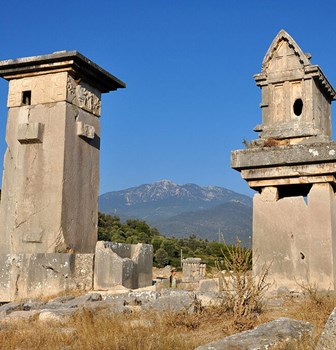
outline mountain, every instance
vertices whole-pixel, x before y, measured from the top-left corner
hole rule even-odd
[[[229,244],[235,244],[238,238],[244,246],[251,246],[252,218],[252,207],[245,204],[237,202],[227,202],[211,208],[203,210],[183,213],[161,221],[155,225],[161,233],[167,236],[183,237],[195,234],[196,236],[210,240],[223,240]]]
[[[119,216],[123,220],[130,218],[141,219],[158,228],[161,233],[167,236],[185,237],[194,234],[201,238],[212,240],[218,239],[218,232],[221,232],[228,243],[234,243],[237,236],[247,245],[251,235],[252,217],[252,199],[247,196],[231,191],[222,187],[214,186],[201,187],[195,184],[179,185],[167,180],[163,180],[150,184],[146,184],[120,191],[109,192],[99,196],[99,211]]]

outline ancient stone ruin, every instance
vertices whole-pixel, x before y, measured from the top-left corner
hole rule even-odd
[[[97,231],[99,172],[101,94],[126,87],[124,83],[76,51],[68,52],[62,51],[48,55],[0,61],[0,76],[9,81],[8,104],[8,117],[6,134],[7,150],[5,155],[0,210],[0,301],[8,301],[19,298],[53,294],[70,289],[93,289],[94,256],[97,240]],[[133,259],[148,262],[150,258],[138,256]],[[152,250],[148,248],[140,251],[150,255]],[[137,272],[144,268],[137,263]],[[149,281],[148,275],[144,280]]]
[[[205,277],[206,269],[206,264],[202,262],[201,258],[187,258],[182,260],[182,282],[189,283],[191,283],[198,282]]]
[[[152,268],[153,246],[149,244],[129,244],[110,242],[105,242],[99,241],[96,246],[95,262],[94,267],[94,290],[105,290],[110,289],[114,286],[119,285],[133,289],[149,286],[152,284]]]
[[[336,204],[335,195],[336,143],[331,140],[331,102],[335,99],[336,93],[319,66],[312,64],[310,54],[305,54],[289,34],[282,29],[273,41],[264,58],[261,73],[254,76],[257,85],[261,88],[262,98],[262,123],[254,129],[260,136],[249,144],[246,149],[233,151],[231,155],[231,166],[239,171],[250,187],[258,192],[253,198],[253,252],[254,260],[253,273],[257,276],[266,264],[271,264],[269,278],[274,282],[274,288],[282,286],[292,289],[299,289],[298,283],[316,283],[320,289],[335,289],[336,275]]]

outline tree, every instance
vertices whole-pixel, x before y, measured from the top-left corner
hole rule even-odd
[[[156,236],[152,238],[151,243],[153,246],[154,252],[156,252],[161,246],[162,242],[164,238],[161,236]]]
[[[158,267],[163,267],[168,264],[169,260],[169,258],[168,254],[163,248],[159,248],[155,254],[154,256],[155,258],[155,262],[157,263]]]
[[[175,242],[171,239],[163,239],[160,247],[164,249],[170,257],[178,257],[180,252],[179,251],[178,247],[176,247]]]

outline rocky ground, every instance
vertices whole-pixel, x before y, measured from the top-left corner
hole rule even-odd
[[[39,327],[43,325],[54,327],[68,340],[60,343],[59,347],[44,344],[45,340],[41,342],[40,349],[96,349],[91,345],[81,343],[78,325],[75,327],[72,321],[75,317],[84,326],[84,318],[89,314],[112,320],[120,319],[137,329],[146,329],[160,333],[162,324],[154,315],[162,315],[169,327],[165,329],[169,332],[173,332],[176,339],[176,348],[173,339],[170,345],[164,345],[165,334],[161,335],[162,341],[153,347],[147,340],[148,349],[195,349],[199,350],[252,349],[335,349],[329,346],[335,341],[334,317],[329,321],[329,331],[325,331],[324,338],[316,348],[317,336],[314,332],[314,324],[304,321],[299,306],[306,299],[296,296],[280,296],[267,299],[265,307],[268,312],[268,316],[256,317],[254,324],[246,325],[248,330],[239,334],[239,326],[237,335],[225,337],[225,334],[232,333],[233,329],[227,332],[227,323],[223,323],[229,314],[219,314],[225,295],[221,292],[188,291],[173,289],[154,290],[154,286],[140,290],[133,290],[121,289],[112,291],[92,292],[77,296],[64,295],[48,300],[24,300],[20,302],[7,303],[0,306],[0,349],[31,349],[27,344],[21,347],[11,341],[11,335],[18,330],[17,325],[22,324],[20,330],[29,328],[29,324]],[[103,349],[137,349],[137,345],[122,346],[109,342]],[[185,336],[194,336],[193,341],[189,340],[183,343]],[[97,333],[97,345],[101,340],[101,334]],[[309,313],[309,299],[305,307]],[[134,315],[127,319],[124,315]],[[299,320],[292,319],[296,315]],[[240,330],[245,330],[243,325]],[[147,345],[142,345],[144,350]],[[206,310],[212,310],[210,314]]]

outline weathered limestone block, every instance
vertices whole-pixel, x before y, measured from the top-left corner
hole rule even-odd
[[[194,293],[190,293],[186,291],[180,290],[169,290],[169,292],[162,294],[160,298],[153,300],[143,305],[143,310],[155,310],[161,312],[169,311],[176,312],[189,311],[191,314],[194,310],[193,305],[195,298]]]
[[[316,283],[319,289],[336,289],[336,283],[336,216],[335,197],[336,179],[335,175],[336,155],[336,142],[331,140],[331,103],[336,97],[336,92],[319,67],[310,63],[310,56],[305,54],[289,34],[281,30],[271,44],[263,60],[261,73],[253,76],[262,93],[262,122],[254,129],[258,134],[258,139],[246,145],[247,149],[231,151],[231,167],[239,171],[250,187],[258,191],[253,200],[253,272],[256,277],[262,274],[263,268],[270,267],[268,276],[273,283],[273,288],[283,287],[299,290],[301,284]]]
[[[127,257],[121,257],[106,245],[106,242],[98,241],[96,247],[95,259],[94,274],[94,290],[107,290],[112,287],[118,285],[122,285],[128,288],[132,288],[133,282],[133,275],[134,265],[131,259]]]
[[[331,137],[331,109],[330,102],[335,99],[335,91],[318,65],[313,65],[310,61],[310,56],[305,54],[290,35],[282,29],[274,39],[269,48],[262,63],[262,71],[254,76],[256,83],[262,90],[262,100],[261,104],[262,114],[262,124],[256,128],[262,139],[272,138],[281,139],[287,139],[291,142],[296,138],[328,141]]]
[[[295,144],[278,147],[253,147],[241,150],[232,151],[231,156],[231,167],[238,170],[243,170],[248,169],[259,170],[262,176],[262,170],[268,171],[268,167],[282,166],[291,173],[293,166],[324,163],[327,167],[329,162],[335,161],[336,149],[336,142],[332,142],[326,142],[306,144]],[[325,170],[321,169],[322,170],[314,173],[316,174],[323,174]],[[287,175],[285,172],[283,176]]]
[[[202,263],[201,259],[199,258],[187,258],[182,261],[183,266],[182,277],[182,282],[186,283],[190,283],[197,282],[201,279],[205,277],[206,269],[206,264]]]
[[[85,124],[82,122],[77,122],[77,135],[80,136],[90,139],[94,139],[95,135],[95,129],[93,126],[86,124]]]
[[[321,335],[321,337],[319,341],[315,350],[333,350],[335,349],[336,339],[336,308],[335,308],[330,315],[328,320]]]
[[[39,253],[35,254],[0,254],[0,298],[1,302],[7,302],[25,298],[37,298],[43,296],[50,296],[68,290],[90,290],[93,286],[93,254],[56,254],[58,253],[48,254]]]
[[[283,286],[296,290],[300,289],[299,284],[310,283],[316,283],[320,289],[334,289],[336,278],[335,249],[333,245],[333,233],[336,229],[336,205],[334,192],[330,184],[314,184],[308,194],[307,201],[301,196],[283,198],[271,201],[265,188],[261,194],[255,194],[253,201],[253,254],[255,258],[254,267],[254,273],[257,277],[265,265],[271,265],[268,276],[269,281],[273,282],[272,288],[278,288]]]
[[[245,350],[268,350],[275,346],[291,345],[295,342],[299,342],[303,336],[310,336],[313,330],[313,326],[310,323],[301,321],[294,320],[287,318],[281,318],[259,326],[254,329],[230,336],[217,341],[213,342],[198,347],[194,350],[230,350],[234,349]]]
[[[265,202],[274,202],[278,200],[279,198],[278,189],[275,187],[264,187],[262,190],[262,200]]]
[[[4,317],[5,318],[0,319],[0,323],[11,324],[16,324],[23,321],[30,322],[36,320],[39,316],[40,311],[38,310],[31,310],[27,311],[15,311]]]
[[[71,318],[75,313],[77,311],[76,307],[71,309],[67,308],[66,309],[62,309],[50,310],[46,309],[41,311],[38,317],[39,321],[46,322],[53,322],[57,323],[64,324],[68,323]]]
[[[98,209],[97,201],[92,200],[98,197],[99,179],[99,122],[97,118],[65,102],[49,104],[48,109],[43,106],[38,105],[28,111],[23,107],[10,109],[7,127],[7,139],[8,149],[5,156],[5,169],[8,176],[4,176],[0,216],[1,222],[1,243],[0,252],[5,253],[11,252],[20,253],[66,252],[70,249],[77,252],[93,253],[97,237],[97,222],[96,218]],[[16,131],[17,125],[21,126],[23,119],[33,125],[44,123],[43,142],[31,144],[31,137],[22,134],[25,143],[17,142]],[[93,139],[85,140],[77,136],[77,126],[75,120],[95,126],[95,135]],[[40,139],[38,132],[34,139]]]
[[[152,284],[152,279],[153,257],[153,246],[149,244],[138,244],[136,245],[132,245],[132,261],[134,262],[136,269],[136,288],[141,288],[153,285]]]
[[[42,142],[42,138],[43,124],[39,123],[23,123],[18,125],[18,127],[17,140],[21,143],[29,143]]]
[[[94,253],[97,237],[99,174],[100,126],[99,119],[101,108],[101,93],[125,87],[125,84],[76,51],[70,52],[63,51],[48,55],[24,58],[13,60],[0,61],[0,76],[9,81],[8,105],[9,109],[6,134],[7,150],[5,155],[2,188],[2,199],[0,205],[0,254],[65,253]]]
[[[202,292],[219,292],[220,290],[220,283],[219,278],[214,278],[210,279],[204,279],[199,281],[199,286],[198,290]]]
[[[96,247],[94,274],[94,290],[109,289],[117,285],[122,285],[128,288],[139,288],[151,285],[152,283],[152,261],[153,249],[151,245],[143,244],[132,245],[128,244],[98,241]]]
[[[30,104],[34,105],[57,102],[66,100],[66,95],[67,91],[66,86],[68,72],[60,72],[53,74],[47,74],[30,77],[22,77],[15,79],[11,79],[9,83],[9,88],[7,104],[7,108],[20,107],[24,102],[22,92],[32,92],[30,95]]]

